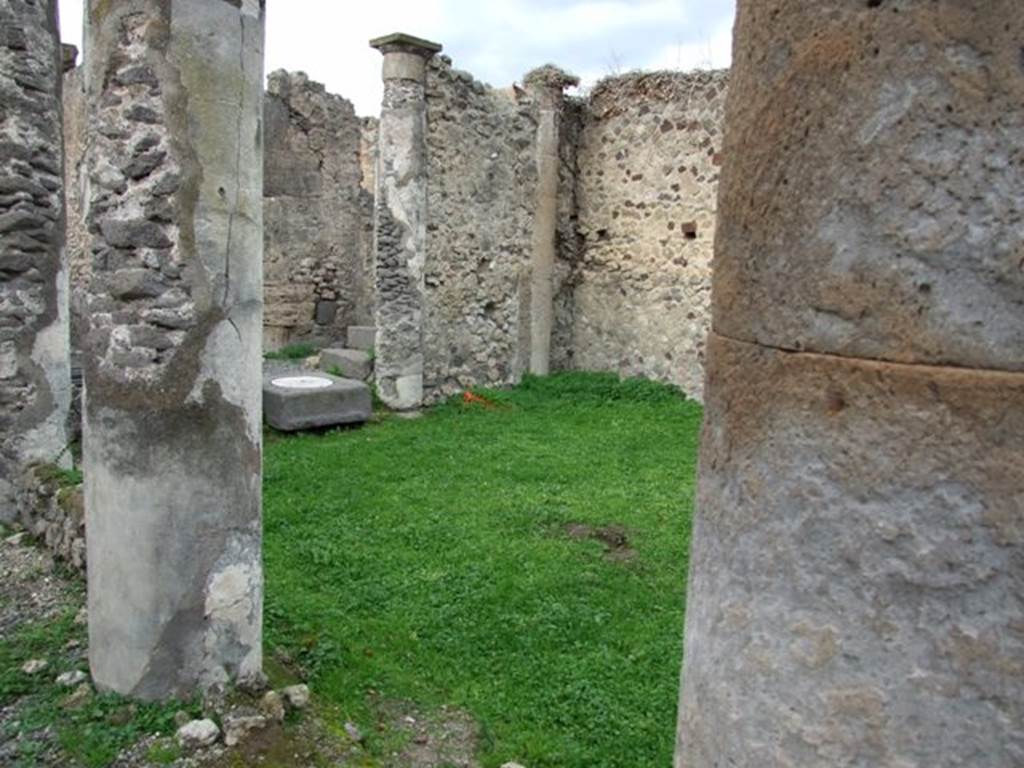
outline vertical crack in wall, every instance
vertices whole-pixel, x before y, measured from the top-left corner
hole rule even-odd
[[[240,12],[238,16],[239,32],[239,107],[236,125],[235,156],[235,192],[233,198],[228,201],[230,206],[225,249],[224,283],[224,292],[222,298],[222,306],[227,306],[229,296],[234,223],[238,208],[241,183],[242,137],[246,86],[244,77],[245,69],[245,16]],[[228,318],[238,334],[241,341],[241,334],[234,322]]]

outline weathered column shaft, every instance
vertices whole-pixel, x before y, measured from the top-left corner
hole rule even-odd
[[[692,548],[676,766],[1007,766],[1024,764],[1024,314],[1024,234],[1019,213],[1024,205],[1024,19],[1015,0],[965,0],[853,2],[842,0],[741,0],[736,28],[717,233],[705,421]]]
[[[375,360],[375,376],[380,396],[388,406],[398,409],[413,409],[421,405],[423,398],[423,361],[424,271],[426,248],[427,170],[425,81],[427,60],[442,49],[439,45],[401,34],[371,40],[371,46],[382,51],[384,91],[379,127],[379,149],[374,224],[375,277],[377,294]]]
[[[530,340],[529,369],[532,374],[543,375],[549,374],[554,308],[554,269],[557,245],[560,125],[564,103],[564,88],[578,84],[578,79],[552,66],[545,66],[531,72],[524,79],[524,83],[538,105],[538,121],[536,137],[536,160],[538,179],[534,216],[530,273]]]
[[[91,242],[92,271],[88,294],[84,459],[88,557],[90,660],[94,679],[99,687],[152,700],[261,674],[262,567],[261,550],[262,101],[264,9],[262,0],[90,0],[87,7],[86,75],[89,116],[87,219]]]
[[[19,474],[32,463],[62,461],[67,442],[66,424],[70,398],[67,271],[64,250],[64,218],[61,101],[61,48],[59,42],[56,0],[0,0],[0,521],[9,522],[17,516],[16,485]]]

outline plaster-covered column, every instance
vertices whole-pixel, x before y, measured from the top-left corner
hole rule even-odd
[[[56,0],[0,0],[0,522],[10,522],[17,516],[16,487],[19,474],[32,463],[66,461],[67,419],[70,397],[67,270],[64,249],[64,221],[61,86],[62,53],[59,42]]]
[[[579,84],[577,78],[549,64],[532,71],[524,77],[524,85],[537,104],[538,114],[536,141],[537,190],[535,203],[530,270],[530,338],[529,369],[532,374],[543,375],[549,374],[554,308],[554,269],[557,245],[560,125],[564,106],[564,88]]]
[[[427,172],[425,83],[427,61],[441,49],[441,45],[402,34],[394,34],[372,40],[369,44],[383,54],[384,93],[379,126],[378,162],[374,244],[377,303],[376,313],[375,376],[380,397],[390,407],[401,410],[419,408],[423,399],[423,361],[424,269],[426,249]]]
[[[719,207],[705,421],[693,535],[676,765],[697,768],[717,766],[1007,766],[1024,764],[1024,235],[1020,213],[1024,206],[1024,20],[1017,0],[883,2],[741,0],[736,28]]]
[[[87,219],[91,240],[92,274],[88,292],[84,457],[88,561],[90,663],[97,686],[148,700],[261,675],[261,517],[262,105],[264,8],[261,0],[89,0],[87,7],[86,70],[89,117]]]

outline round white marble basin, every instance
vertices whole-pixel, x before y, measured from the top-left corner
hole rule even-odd
[[[272,379],[272,385],[286,389],[309,390],[328,388],[332,386],[332,381],[323,377],[313,376],[286,376]]]

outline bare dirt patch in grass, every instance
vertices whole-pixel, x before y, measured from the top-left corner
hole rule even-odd
[[[624,563],[632,561],[637,555],[636,550],[631,546],[627,530],[624,526],[613,524],[601,526],[594,526],[583,523],[569,523],[564,528],[564,532],[569,538],[577,540],[594,540],[603,544],[605,548],[604,556],[608,561]]]

